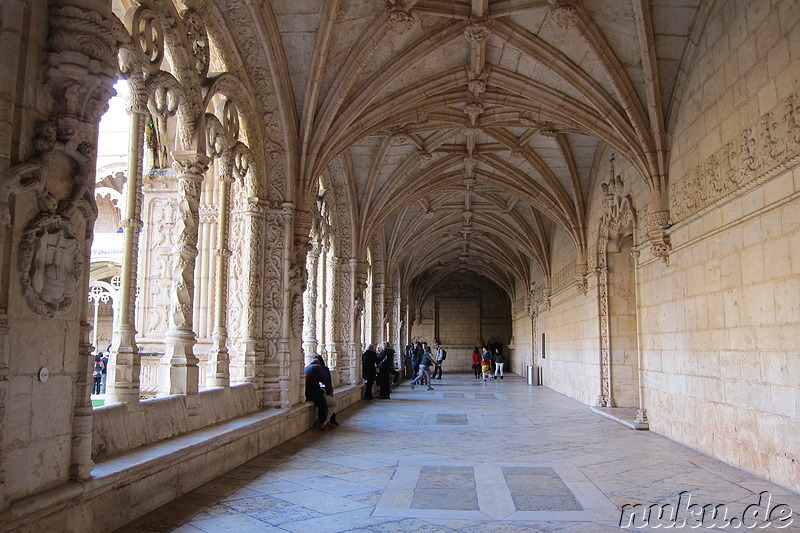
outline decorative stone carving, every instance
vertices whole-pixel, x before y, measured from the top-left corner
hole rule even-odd
[[[83,259],[83,248],[75,233],[75,229],[69,219],[58,214],[45,212],[40,214],[31,221],[23,232],[20,240],[18,265],[20,280],[26,300],[30,306],[36,313],[49,318],[65,313],[70,309],[77,288],[82,275]]]
[[[491,33],[489,27],[487,18],[476,18],[470,18],[465,29],[464,35],[467,41],[478,44],[485,42],[489,37]]]
[[[558,28],[568,28],[575,25],[578,17],[577,10],[581,4],[581,0],[549,0],[550,8],[550,19]]]
[[[600,334],[600,363],[601,389],[597,402],[597,406],[614,407],[612,392],[610,321],[608,293],[608,283],[607,252],[619,251],[622,239],[633,234],[636,222],[636,213],[630,196],[626,194],[623,180],[619,174],[615,175],[613,154],[610,161],[610,177],[608,182],[601,184],[604,212],[600,220],[597,248],[597,263]],[[665,223],[663,215],[653,222]]]
[[[771,178],[781,173],[795,163],[800,155],[800,92],[796,92],[785,99],[685,175],[678,179],[671,188],[670,213],[674,222],[684,221],[699,215],[730,196],[743,193]],[[661,247],[659,232],[654,232],[653,239]],[[666,225],[660,219],[653,224]]]
[[[551,283],[551,288],[553,292],[557,292],[571,285],[576,278],[577,266],[576,260],[572,260],[552,276]]]
[[[484,107],[481,103],[477,102],[472,102],[464,105],[463,110],[465,114],[469,117],[469,123],[471,127],[475,127],[479,115],[484,112]],[[482,130],[475,128],[479,130],[475,133],[478,133]]]
[[[474,98],[478,99],[486,90],[486,80],[477,78],[473,78],[468,81],[468,91],[472,94]]]
[[[51,51],[48,57],[47,84],[58,108],[56,113],[60,139],[65,142],[72,139],[93,139],[97,122],[107,107],[109,98],[114,94],[113,85],[117,69],[117,58],[118,44],[130,41],[127,33],[116,17],[105,18],[98,12],[73,6],[52,6],[50,10],[48,44]]]
[[[649,240],[652,255],[661,259],[665,265],[669,265],[669,254],[671,251],[671,245],[670,238],[668,233],[670,212],[662,210],[660,211],[652,211],[647,213],[647,225],[648,229],[647,234]]]
[[[207,76],[210,63],[210,52],[209,41],[205,26],[199,14],[193,9],[184,9],[180,15],[186,30],[188,39],[191,46],[191,53],[195,60],[195,68],[200,77],[204,78]]]
[[[616,250],[622,238],[632,233],[635,219],[635,211],[632,206],[631,197],[624,192],[624,184],[620,175],[614,176],[614,156],[611,160],[611,177],[608,182],[601,184],[603,199],[604,212],[600,220],[602,234]]]
[[[266,231],[263,244],[263,300],[264,304],[263,329],[267,347],[267,360],[272,361],[277,359],[277,342],[281,333],[281,318],[283,311],[283,267],[284,219],[282,209],[279,204],[274,204],[266,212]]]
[[[158,71],[163,60],[165,36],[157,14],[145,6],[140,5],[135,10],[129,11],[126,17],[126,25],[131,34],[131,44],[122,49],[120,55],[120,70],[126,74],[132,72],[136,66],[142,69],[148,74],[152,74]]]
[[[400,5],[390,2],[388,9],[387,27],[390,32],[401,35],[409,31],[413,28],[415,22],[412,15]]]
[[[391,144],[395,146],[399,146],[407,144],[410,142],[410,138],[408,134],[403,126],[398,126],[393,128],[392,128],[390,132]]]
[[[303,322],[303,312],[304,314],[302,298],[299,294],[295,294],[292,298],[291,312],[292,314],[292,329],[291,333],[294,338],[298,338],[302,336]]]
[[[539,121],[522,112],[519,116],[520,123],[531,128],[531,130],[535,133],[545,137],[554,138],[557,134],[555,127],[550,121]]]

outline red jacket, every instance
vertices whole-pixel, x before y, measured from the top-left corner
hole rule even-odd
[[[481,354],[476,351],[472,351],[472,363],[480,365],[481,363]]]

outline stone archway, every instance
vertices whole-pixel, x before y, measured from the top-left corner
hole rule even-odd
[[[612,155],[611,164],[611,179],[601,185],[604,196],[604,210],[598,234],[597,259],[599,278],[598,283],[600,315],[600,392],[596,405],[604,407],[637,407],[643,412],[639,395],[640,379],[637,333],[635,266],[633,258],[636,248],[635,238],[636,212],[630,196],[625,193],[625,187],[620,175],[614,175],[614,159]]]

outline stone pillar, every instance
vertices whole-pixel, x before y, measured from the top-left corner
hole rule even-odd
[[[315,239],[311,250],[308,254],[306,260],[306,268],[308,275],[306,287],[303,297],[304,310],[303,339],[304,363],[308,364],[317,352],[318,341],[316,335],[317,325],[316,314],[318,293],[317,288],[319,253],[319,241]]]
[[[221,247],[216,242],[218,229],[215,225],[220,216],[213,188],[213,182],[209,181],[204,183],[202,188],[206,189],[203,194],[206,201],[199,205],[198,252],[195,268],[194,286],[193,327],[197,339],[205,340],[210,338],[213,332],[214,318],[212,311],[216,300],[214,289],[216,285],[215,275],[216,265],[216,249]]]
[[[326,339],[327,341],[327,310],[328,302],[327,283],[328,271],[327,260],[328,252],[327,245],[323,242],[321,246],[321,251],[318,263],[317,288],[317,306],[315,310],[317,318],[317,338],[318,342],[317,349],[319,354],[327,358]]]
[[[329,253],[327,255],[326,273],[325,324],[325,343],[329,366],[338,368],[338,330],[336,317],[338,309],[338,304],[337,283],[339,276],[339,258]]]
[[[378,318],[376,321],[375,329],[377,332],[376,342],[381,342],[390,341],[390,338],[386,334],[387,311],[386,308],[386,286],[384,283],[380,283],[378,287],[377,306],[376,304]]]
[[[39,202],[40,216],[48,214],[65,225],[74,224],[79,248],[82,246],[83,266],[78,279],[76,295],[80,293],[78,339],[77,345],[66,345],[65,365],[74,376],[72,400],[71,449],[69,475],[72,480],[87,480],[95,463],[91,460],[92,412],[89,386],[93,348],[90,342],[91,327],[87,320],[90,271],[90,251],[95,217],[94,191],[98,124],[112,94],[117,71],[118,29],[108,0],[82,0],[50,3],[49,12],[48,53],[43,87],[52,95],[52,109],[42,114],[51,118],[52,136],[41,136],[37,148],[41,152],[58,150],[72,159],[73,165],[64,165],[60,170],[70,174],[66,180],[56,174],[42,185],[49,191],[40,200],[50,196],[49,201]],[[76,318],[67,318],[63,327],[71,327]],[[64,230],[56,230],[53,234],[66,239]],[[41,294],[47,300],[50,295],[47,287]],[[54,310],[55,315],[63,311],[60,303]],[[48,159],[43,152],[41,160],[46,167]],[[67,299],[62,301],[67,311],[70,307]],[[48,266],[58,270],[58,264]]]
[[[367,275],[366,264],[352,257],[349,262],[350,272],[350,287],[351,301],[347,303],[350,305],[350,329],[348,365],[348,377],[350,383],[358,383],[360,374],[359,367],[359,355],[363,352],[364,348],[361,343],[361,335],[362,318],[364,311],[364,303]]]
[[[302,291],[304,266],[293,264],[292,259],[294,236],[294,220],[295,206],[291,203],[282,203],[281,208],[283,239],[283,270],[282,287],[283,293],[281,314],[282,318],[278,346],[280,406],[286,408],[295,403],[291,395],[293,383],[296,389],[300,387],[299,368],[293,364],[294,360],[291,342],[295,336],[293,332],[293,326],[296,302],[294,296],[301,298]],[[302,305],[297,319],[302,327]],[[302,359],[298,350],[294,350],[297,354],[299,363]]]
[[[83,361],[83,365],[76,377],[74,388],[77,396],[75,405],[73,409],[72,438],[72,457],[69,471],[71,480],[84,480],[91,477],[91,472],[95,465],[91,457],[92,429],[92,414],[93,408],[90,397],[93,385],[92,370],[94,366],[94,347],[90,341],[92,327],[88,321],[88,317],[90,304],[88,298],[82,298],[81,305],[78,353]],[[87,230],[87,244],[85,249],[84,268],[84,286],[88,290],[90,277],[91,245],[91,230]]]
[[[198,235],[200,191],[204,173],[208,168],[210,158],[194,151],[174,151],[175,170],[178,174],[179,208],[177,243],[172,250],[174,259],[168,319],[168,328],[165,341],[166,347],[159,371],[158,396],[165,396],[175,394],[190,394],[198,392],[199,384],[198,360],[192,351],[196,340],[193,328],[194,280]]]
[[[262,244],[264,278],[261,286],[263,290],[263,337],[265,345],[264,382],[261,391],[261,399],[263,407],[280,407],[285,399],[283,389],[285,376],[283,369],[286,363],[285,312],[287,266],[286,246],[287,236],[285,205],[275,203],[269,206],[266,212],[265,237]]]
[[[265,206],[259,198],[253,196],[248,199],[245,215],[245,259],[243,263],[246,292],[246,296],[242,310],[243,316],[241,321],[244,329],[241,342],[244,361],[243,382],[252,383],[258,391],[264,387],[264,357],[263,348],[258,341],[261,337],[261,300],[258,292],[261,285],[261,250],[265,212]]]
[[[537,319],[538,319],[536,302],[530,301],[527,311],[530,318],[531,326],[531,340],[530,345],[531,352],[530,365],[534,367],[534,372],[537,372],[541,362],[538,357],[538,352],[537,348],[538,344],[538,334]],[[523,367],[521,371],[526,371]],[[538,360],[540,364],[536,364]]]
[[[123,222],[123,259],[121,273],[121,285],[119,291],[118,316],[110,354],[106,390],[106,404],[138,401],[140,394],[140,358],[136,341],[135,316],[135,305],[138,268],[139,234],[143,224],[141,218],[144,140],[144,131],[147,118],[146,97],[144,82],[141,76],[134,76],[129,80],[130,94],[130,105],[128,110],[131,117],[125,211]]]
[[[405,343],[402,336],[402,322],[401,305],[402,301],[399,295],[399,290],[396,284],[396,288],[392,302],[391,317],[389,327],[392,337],[391,341],[397,351],[399,359],[396,363],[397,365],[402,364],[403,358],[403,353],[405,349]]]
[[[228,336],[227,325],[228,290],[228,258],[232,255],[228,247],[228,228],[230,204],[230,186],[233,181],[233,162],[231,153],[225,153],[220,161],[220,170],[218,180],[220,184],[219,199],[219,215],[217,227],[217,248],[215,252],[215,311],[214,316],[215,322],[212,337],[212,344],[208,356],[208,386],[213,387],[226,387],[230,385],[230,360],[227,345]]]

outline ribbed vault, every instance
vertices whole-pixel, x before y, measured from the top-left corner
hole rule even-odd
[[[353,255],[364,262],[369,243],[381,243],[386,282],[397,273],[404,284],[440,279],[443,273],[464,270],[489,279],[510,293],[541,278],[548,283],[555,232],[563,232],[574,247],[577,265],[586,268],[586,205],[594,161],[600,151],[609,148],[630,161],[652,194],[648,212],[663,224],[667,204],[664,195],[669,113],[681,96],[680,62],[690,60],[692,33],[701,29],[710,4],[701,0],[418,0],[378,2],[310,1],[266,3],[252,9],[279,29],[283,49],[271,51],[279,102],[293,102],[298,123],[285,128],[300,133],[290,150],[301,177],[300,206],[313,198],[318,177],[335,169],[346,183],[338,201],[348,202]]]

